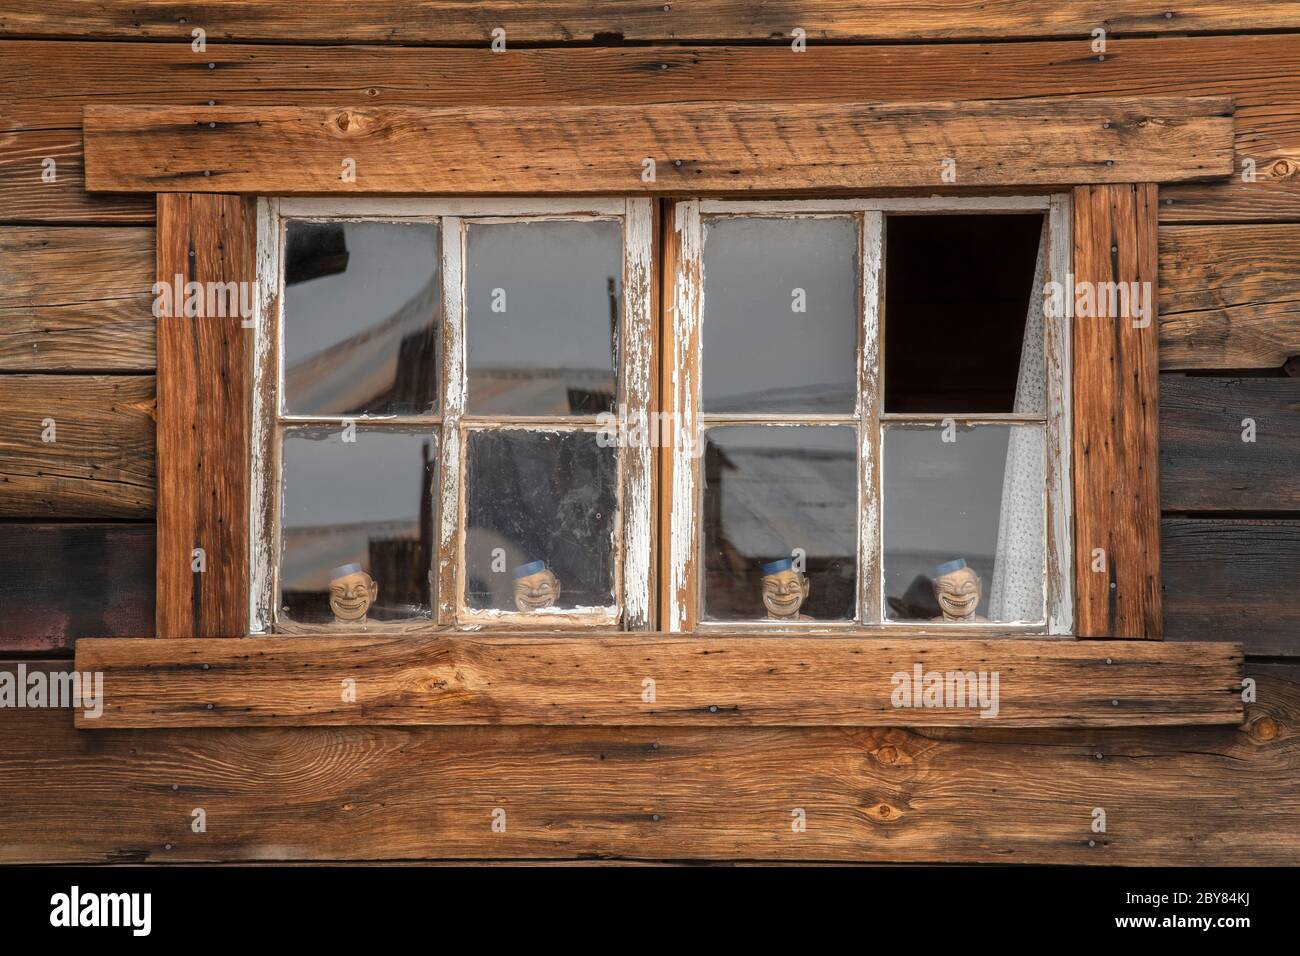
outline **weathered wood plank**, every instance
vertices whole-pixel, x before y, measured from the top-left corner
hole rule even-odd
[[[0,35],[18,36],[156,38],[190,42],[193,27],[206,29],[208,41],[229,40],[395,43],[468,43],[489,45],[494,28],[504,28],[509,43],[719,40],[789,40],[795,28],[804,30],[809,40],[946,40],[1057,36],[1086,37],[1099,25],[1114,33],[1175,33],[1264,31],[1300,28],[1300,4],[1285,0],[1246,6],[1222,0],[1186,0],[1171,11],[1139,0],[1056,0],[1050,5],[1024,0],[988,5],[937,5],[910,0],[880,0],[866,5],[827,0],[784,0],[739,5],[729,0],[696,0],[665,4],[618,0],[595,4],[565,0],[511,0],[486,7],[477,2],[382,2],[369,5],[363,18],[348,0],[318,0],[308,8],[271,6],[257,0],[214,0],[182,16],[168,0],[110,0],[88,9],[76,0],[48,0],[36,6],[8,0],[0,5]]]
[[[35,130],[28,132],[0,132],[0,222],[9,223],[151,223],[154,218],[152,198],[139,195],[88,194],[84,187],[84,165],[80,128],[73,130]],[[45,160],[54,161],[54,181],[46,181],[42,178]],[[39,85],[38,74],[29,81]]]
[[[680,104],[640,107],[466,108],[462,109],[274,107],[257,108],[88,106],[85,111],[87,189],[113,192],[162,191],[305,194],[603,192],[651,193],[774,190],[847,190],[942,186],[946,161],[955,161],[956,183],[967,187],[1187,180],[1228,176],[1232,170],[1232,106],[1226,97],[1085,100],[1035,99],[995,102],[888,104]],[[654,160],[654,176],[646,175],[646,158]]]
[[[146,228],[15,227],[0,232],[0,369],[32,372],[54,370],[152,371],[155,366],[154,320],[151,313],[154,276],[154,230]]]
[[[1165,518],[1162,523],[1162,560],[1167,638],[1172,641],[1232,640],[1242,643],[1250,655],[1300,656],[1300,603],[1294,599],[1294,585],[1300,578],[1300,520],[1266,520]]]
[[[1300,225],[1292,224],[1165,226],[1160,229],[1161,368],[1170,369],[1216,369],[1279,368],[1292,356],[1300,355]]]
[[[0,221],[152,221],[153,204],[133,195],[85,194],[82,183],[81,108],[89,102],[182,105],[446,106],[663,103],[696,101],[704,90],[711,99],[760,102],[918,101],[941,95],[954,100],[1063,96],[1231,95],[1235,100],[1236,154],[1255,163],[1255,182],[1234,178],[1211,183],[1174,185],[1162,193],[1161,219],[1191,221],[1300,218],[1300,46],[1289,36],[1224,36],[1146,39],[1109,38],[1104,56],[1093,53],[1087,30],[1076,39],[1049,42],[880,46],[814,46],[813,56],[793,56],[781,47],[633,47],[517,50],[339,47],[214,44],[198,55],[187,44],[0,41],[0,131]],[[42,157],[58,161],[58,180],[40,181]]]
[[[43,375],[1,375],[0,380],[0,408],[4,409],[4,428],[0,435],[0,516],[14,518],[146,518],[153,514],[155,489],[154,458],[155,377],[151,376]]]
[[[0,523],[0,647],[5,651],[43,651],[71,649],[75,638],[151,634],[154,626],[154,529],[152,524],[46,524]]]
[[[1101,317],[1076,316],[1073,321],[1073,453],[1076,634],[1089,637],[1122,636],[1157,638],[1161,636],[1159,553],[1159,490],[1157,481],[1158,403],[1156,268],[1156,187],[1152,184],[1080,187],[1074,191],[1074,281],[1098,289],[1113,283],[1134,283],[1152,290],[1146,327],[1137,316]]]
[[[158,380],[157,634],[161,637],[238,635],[246,632],[248,608],[248,498],[251,433],[252,331],[234,316],[162,317],[157,320]],[[255,281],[255,207],[251,201],[223,195],[167,194],[158,196],[157,277],[170,286],[178,273],[186,283],[250,283]]]
[[[1267,512],[1300,511],[1300,380],[1289,378],[1219,378],[1165,374],[1160,378],[1160,476],[1162,508],[1166,511]]]
[[[1300,667],[1250,663],[1246,672],[1258,681],[1258,696],[1240,727],[1031,730],[977,729],[467,727],[113,731],[78,732],[66,710],[0,710],[0,860],[7,862],[154,862],[619,856],[646,859],[800,859],[969,863],[1258,865],[1300,863]],[[207,810],[206,833],[190,829],[195,806]],[[1106,834],[1091,831],[1096,806],[1107,812]],[[795,807],[807,813],[803,833],[790,827]],[[506,811],[505,831],[493,833],[493,811]]]
[[[978,726],[992,721],[1005,726],[1097,726],[1234,723],[1240,720],[1240,652],[1232,645],[1172,645],[1059,640],[942,640],[895,635],[891,638],[813,640],[743,637],[702,638],[658,634],[638,637],[444,635],[440,636],[264,637],[225,641],[86,640],[77,645],[77,668],[106,674],[105,713],[80,725],[89,728],[120,727],[483,724],[734,726]],[[920,698],[900,698],[901,688],[922,686],[921,674],[983,673],[983,696],[978,702],[965,695],[953,706],[922,706]]]

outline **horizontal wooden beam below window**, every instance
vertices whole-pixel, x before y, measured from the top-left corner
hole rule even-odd
[[[1233,105],[1228,97],[1052,98],[970,102],[747,104],[716,102],[659,105],[485,108],[413,108],[88,106],[84,112],[86,186],[89,191],[126,192],[202,191],[255,194],[342,194],[713,193],[1085,184],[1107,182],[1171,182],[1226,177],[1233,169]]]
[[[1241,645],[1051,640],[936,640],[893,636],[869,639],[785,639],[769,637],[577,636],[355,636],[319,638],[260,637],[225,641],[192,640],[90,639],[77,643],[76,668],[105,675],[102,715],[76,715],[81,728],[408,725],[924,726],[1012,727],[1237,724],[1243,719]]]

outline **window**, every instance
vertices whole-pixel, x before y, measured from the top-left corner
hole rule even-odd
[[[1067,329],[1042,310],[1044,282],[1069,268],[1067,197],[976,199],[665,203],[667,249],[659,295],[652,247],[654,200],[264,201],[259,228],[260,274],[273,277],[257,327],[251,632],[417,631],[443,627],[731,629],[831,634],[890,624],[943,633],[1069,632]]]
[[[264,201],[259,227],[259,251],[274,294],[263,300],[255,362],[251,632],[321,632],[334,628],[405,631],[447,626],[643,626],[649,602],[648,562],[649,538],[648,450],[605,440],[599,417],[621,407],[643,415],[649,399],[651,201],[621,200],[583,202],[376,203],[369,210],[335,202]]]
[[[674,454],[678,486],[672,497],[671,539],[692,542],[681,559],[668,563],[667,616],[678,630],[751,629],[822,633],[887,624],[946,633],[1068,633],[1071,625],[1068,531],[1068,329],[1043,309],[1045,281],[1069,272],[1068,197],[985,199],[766,202],[689,201],[676,204],[672,220],[677,234],[674,303],[679,312],[673,366],[684,371],[671,398],[676,412],[699,436]]]

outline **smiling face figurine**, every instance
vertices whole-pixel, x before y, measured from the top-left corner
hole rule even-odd
[[[554,606],[558,600],[561,588],[558,580],[542,561],[533,561],[514,568],[515,590],[515,602],[517,610],[526,613]]]
[[[359,564],[351,563],[333,569],[330,574],[330,607],[338,624],[365,624],[369,610],[377,597],[377,585]]]
[[[762,565],[762,597],[769,619],[790,621],[795,620],[811,620],[808,616],[799,613],[802,604],[809,595],[809,583],[802,572],[794,569],[793,560],[788,558]]]
[[[985,622],[987,619],[975,613],[981,599],[982,587],[980,579],[973,569],[969,568],[963,558],[936,566],[933,576],[933,592],[942,614],[932,619],[935,622]]]

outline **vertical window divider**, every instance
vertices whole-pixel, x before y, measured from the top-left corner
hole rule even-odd
[[[620,334],[620,369],[616,416],[626,420],[620,435],[637,437],[637,441],[622,441],[619,450],[624,475],[620,480],[623,560],[615,564],[622,583],[622,626],[624,630],[646,630],[651,624],[652,567],[651,538],[653,490],[651,436],[659,434],[657,426],[652,431],[649,416],[652,407],[655,348],[653,300],[655,276],[653,270],[655,200],[648,197],[628,198],[623,225],[624,274],[623,279],[623,317]]]
[[[274,483],[280,472],[277,416],[280,397],[278,383],[281,348],[278,340],[282,323],[278,315],[283,298],[281,293],[280,240],[281,219],[278,198],[262,198],[257,205],[256,238],[257,245],[256,260],[257,305],[253,329],[253,392],[251,429],[249,533],[249,563],[252,581],[249,589],[248,630],[250,635],[270,633],[274,619],[277,566],[276,543],[279,539],[278,489]]]
[[[460,583],[461,507],[460,503],[462,450],[461,419],[466,406],[464,276],[464,233],[462,217],[445,215],[441,220],[443,304],[442,409],[439,488],[435,492],[434,508],[437,526],[437,593],[435,620],[438,626],[451,626],[455,621]]]
[[[858,616],[861,625],[877,624],[883,622],[880,493],[881,477],[879,463],[880,409],[883,392],[883,367],[880,353],[883,298],[883,258],[884,214],[879,210],[862,212],[859,232],[862,293],[862,313],[859,385],[859,519],[858,538],[860,551],[858,563],[859,587]]]
[[[669,531],[666,594],[666,617],[660,629],[676,633],[694,631],[699,590],[698,499],[702,484],[699,473],[700,457],[695,446],[705,440],[699,427],[700,321],[703,304],[703,233],[698,199],[674,204],[671,233],[667,237],[668,262],[673,284],[666,308],[669,350],[664,357],[665,391],[673,424]]]
[[[1074,634],[1074,603],[1072,467],[1071,431],[1072,413],[1072,371],[1070,310],[1059,316],[1044,308],[1047,393],[1045,442],[1047,540],[1046,544],[1047,602],[1046,612],[1049,635]],[[1048,216],[1048,256],[1045,280],[1060,283],[1068,300],[1074,296],[1072,226],[1073,218],[1070,194],[1060,193],[1051,195]]]

